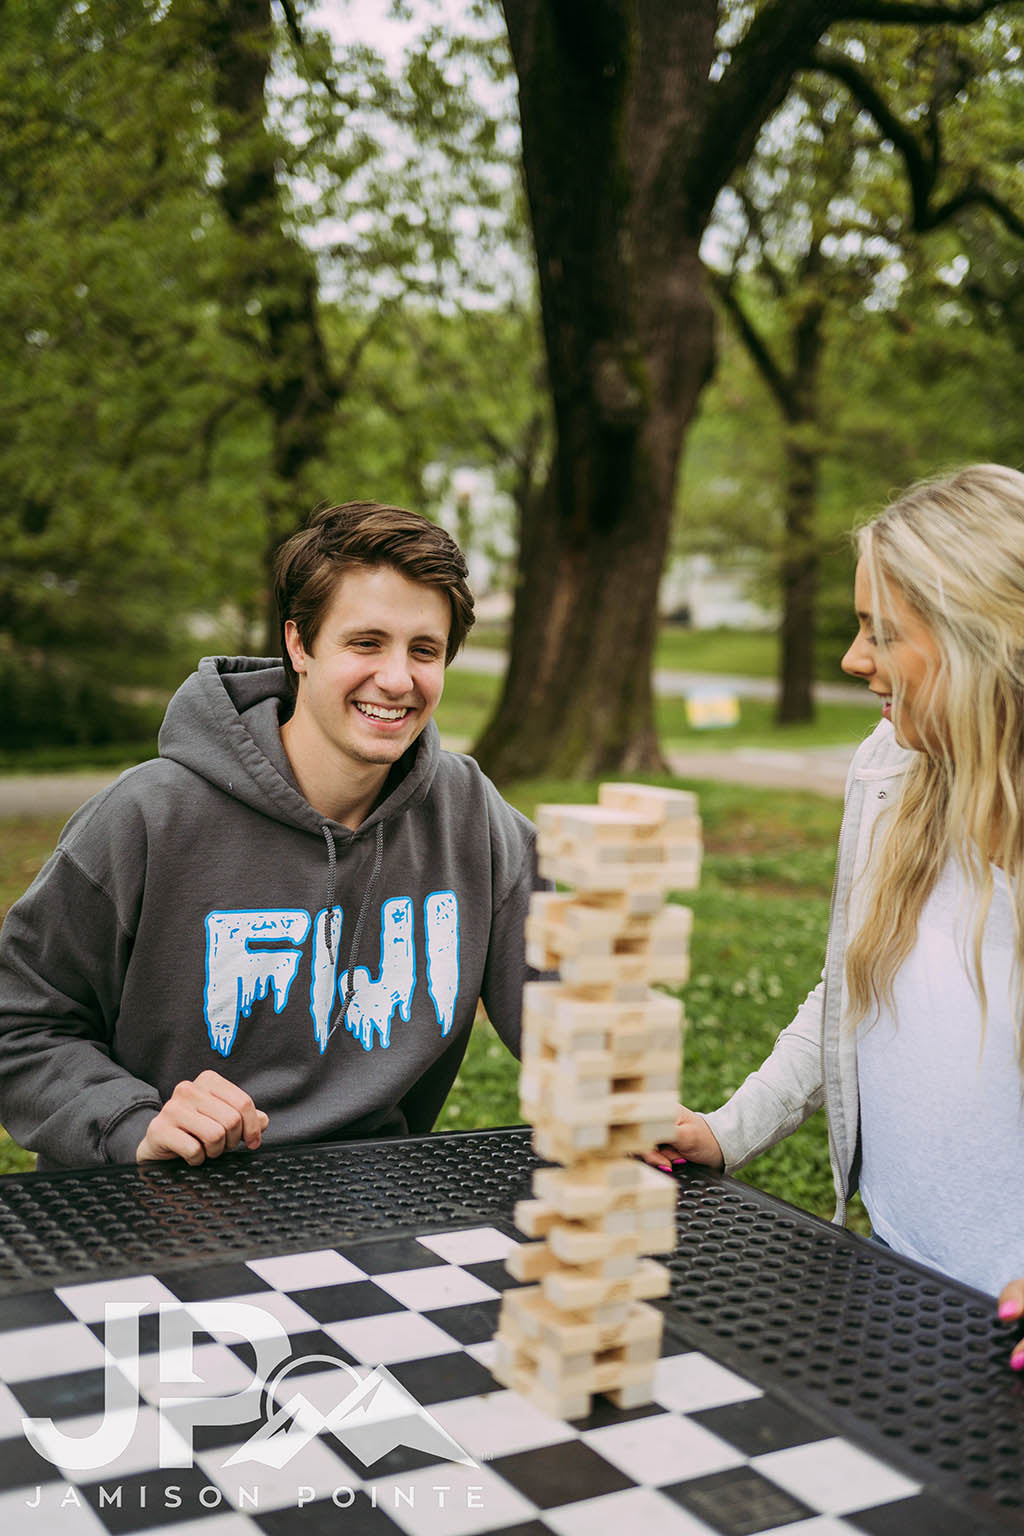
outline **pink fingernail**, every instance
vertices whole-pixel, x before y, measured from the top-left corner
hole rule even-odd
[[[1011,1370],[1019,1371],[1024,1370],[1024,1350],[1012,1355],[1010,1361]]]
[[[1011,1298],[999,1303],[998,1316],[1001,1320],[1012,1320],[1018,1317],[1021,1311],[1021,1303]]]
[[[681,1164],[685,1164],[689,1161],[685,1156],[677,1156],[671,1159],[673,1166]]]
[[[667,1172],[671,1172],[670,1164],[666,1162],[667,1163],[660,1163],[656,1166],[661,1170]]]

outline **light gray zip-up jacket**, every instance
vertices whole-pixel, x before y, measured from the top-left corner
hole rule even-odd
[[[735,1171],[788,1136],[824,1103],[828,1120],[831,1165],[837,1200],[833,1221],[844,1223],[848,1198],[854,1191],[859,1131],[859,1098],[855,1030],[846,1025],[845,953],[848,936],[856,928],[858,900],[863,899],[864,882],[858,881],[868,862],[874,832],[899,800],[906,771],[916,754],[897,745],[890,722],[882,721],[856,752],[847,780],[845,810],[840,833],[825,963],[820,982],[803,1003],[791,1024],[781,1032],[770,1056],[719,1109],[704,1116],[722,1149],[727,1174]]]

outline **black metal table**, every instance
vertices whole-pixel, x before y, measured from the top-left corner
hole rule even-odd
[[[901,1536],[1024,1531],[1024,1383],[1006,1366],[1012,1335],[995,1321],[992,1300],[743,1185],[691,1165],[678,1168],[677,1249],[670,1259],[672,1297],[664,1305],[668,1327],[688,1344],[916,1479],[923,1487],[931,1514],[927,1528],[900,1523]],[[179,1163],[0,1179],[0,1320],[57,1286],[283,1254],[371,1238],[493,1222],[508,1224],[537,1164],[527,1130],[515,1129],[311,1147],[230,1156],[193,1170]]]

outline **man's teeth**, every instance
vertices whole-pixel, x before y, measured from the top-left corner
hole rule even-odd
[[[401,719],[408,713],[407,708],[388,708],[365,703],[357,703],[356,707],[359,711],[372,718],[390,721]]]

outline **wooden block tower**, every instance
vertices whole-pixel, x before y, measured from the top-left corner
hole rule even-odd
[[[603,784],[597,806],[540,806],[537,815],[539,863],[543,876],[576,887],[572,893],[535,893],[526,927],[528,963],[561,979],[527,984],[524,999],[520,1096],[538,1154],[556,1166],[535,1172],[532,1199],[516,1205],[516,1224],[534,1242],[520,1246],[507,1261],[514,1278],[534,1284],[505,1292],[496,1338],[495,1379],[562,1419],[585,1416],[597,1391],[625,1409],[649,1402],[661,1342],[662,1314],[645,1302],[668,1291],[668,1271],[645,1256],[670,1250],[675,1246],[673,1179],[629,1155],[650,1150],[674,1131],[681,1065],[682,1006],[676,999],[651,991],[651,982],[682,984],[687,978],[691,911],[666,904],[669,891],[694,888],[700,874],[701,836],[694,795],[641,785]]]

